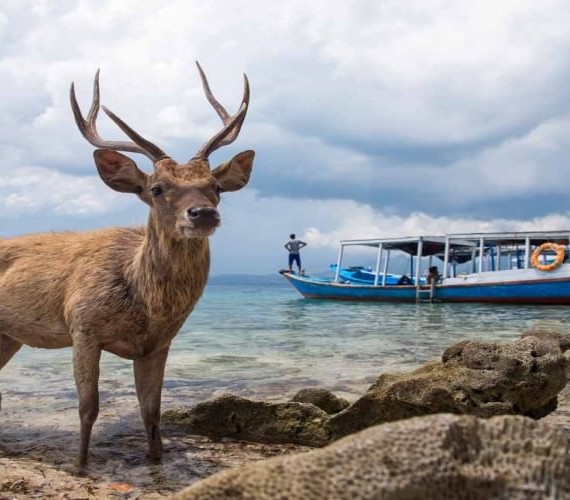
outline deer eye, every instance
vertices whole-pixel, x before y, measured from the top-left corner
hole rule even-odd
[[[153,196],[160,196],[163,192],[163,188],[160,186],[152,186],[150,189],[151,192]]]

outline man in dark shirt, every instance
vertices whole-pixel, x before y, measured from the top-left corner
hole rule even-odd
[[[299,274],[302,274],[301,265],[300,253],[300,249],[308,244],[300,240],[297,240],[295,234],[291,234],[290,239],[284,246],[289,252],[289,257],[288,262],[289,268],[289,272],[292,272],[292,266],[295,261],[298,267]]]
[[[426,281],[428,285],[434,285],[438,283],[440,279],[440,275],[437,266],[430,266],[428,270],[428,275],[427,273]]]

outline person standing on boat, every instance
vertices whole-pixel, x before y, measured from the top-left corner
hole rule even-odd
[[[300,249],[306,246],[308,244],[300,240],[297,240],[295,234],[291,234],[290,239],[284,246],[289,252],[288,264],[290,274],[292,270],[293,263],[297,263],[299,274],[302,274],[301,266]]]

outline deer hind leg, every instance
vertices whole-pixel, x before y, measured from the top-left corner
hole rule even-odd
[[[0,371],[8,362],[19,350],[22,346],[21,343],[5,335],[0,334]],[[1,407],[2,398],[0,392],[0,411]]]
[[[77,463],[78,467],[82,469],[87,465],[88,459],[88,451],[92,428],[97,418],[99,410],[99,392],[98,388],[99,376],[99,365],[101,353],[100,347],[90,339],[82,335],[74,335],[73,348],[73,360],[74,374],[78,397],[80,422],[80,445]]]
[[[151,459],[158,460],[162,457],[162,441],[160,431],[160,416],[161,396],[166,360],[168,355],[169,345],[167,347],[148,356],[134,361],[134,372],[136,389],[141,415],[146,431],[148,446],[148,454]]]

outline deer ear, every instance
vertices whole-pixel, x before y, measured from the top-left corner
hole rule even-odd
[[[229,161],[220,165],[212,171],[212,175],[216,178],[220,185],[222,192],[232,191],[236,191],[242,188],[248,183],[253,165],[254,151],[249,150],[238,154]]]
[[[119,192],[134,193],[142,197],[147,181],[147,175],[138,168],[133,160],[122,154],[111,150],[103,149],[99,149],[94,152],[94,157],[99,175],[106,185]]]

